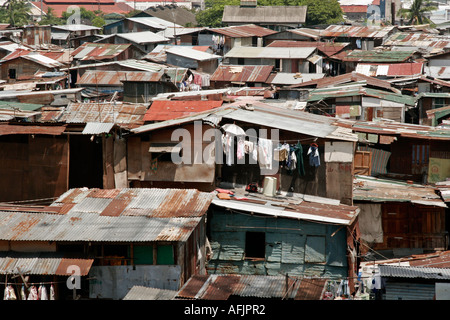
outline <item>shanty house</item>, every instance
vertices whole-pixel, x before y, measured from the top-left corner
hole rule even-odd
[[[17,201],[55,198],[71,188],[82,187],[112,188],[127,187],[126,168],[126,142],[121,135],[130,128],[143,124],[143,117],[147,109],[145,105],[117,102],[113,103],[71,103],[64,107],[43,107],[36,121],[20,122],[15,120],[1,124],[1,154],[0,158],[2,179],[1,188],[1,201]],[[11,185],[17,186],[11,189]]]
[[[17,50],[6,56],[2,59],[0,68],[1,72],[1,79],[6,80],[9,82],[14,82],[23,79],[32,78],[37,71],[47,71],[52,72],[57,71],[65,65],[55,60],[45,56],[39,53],[24,49],[17,49]]]
[[[195,275],[191,277],[181,289],[172,296],[175,300],[179,299],[214,300],[255,299],[294,300],[322,300],[328,279],[312,277],[278,276],[224,274],[220,275],[216,274],[208,275]]]
[[[211,208],[208,214],[208,238],[211,244],[212,256],[207,266],[208,274],[227,274],[314,277],[335,279],[353,277],[356,271],[356,257],[357,251],[355,244],[358,240],[357,224],[359,208],[341,204],[339,200],[335,200],[283,192],[273,198],[253,193],[248,194],[236,188],[226,192],[222,190],[213,198]],[[233,192],[228,198],[224,197],[229,191]]]
[[[268,82],[274,68],[272,65],[266,66],[235,65],[220,65],[211,76],[210,80],[212,88],[220,89],[218,88],[243,86],[254,87],[269,86]]]
[[[387,259],[378,259],[361,263],[361,276],[369,282],[374,278],[373,274],[378,277],[380,290],[382,293],[378,298],[385,300],[420,300],[424,301],[439,300],[449,300],[450,284],[449,268],[450,252],[446,250],[423,254],[418,253],[397,258]]]
[[[124,44],[131,43],[146,53],[151,51],[159,44],[169,43],[170,39],[158,34],[154,33],[150,31],[143,31],[141,32],[119,33],[106,36],[102,39],[95,41],[98,43],[103,43]]]
[[[355,179],[355,187],[353,195],[354,205],[360,207],[359,226],[361,233],[361,239],[375,251],[387,257],[393,257],[399,252],[412,254],[416,249],[425,252],[430,252],[447,249],[449,241],[446,219],[446,205],[433,187],[396,180],[357,175]]]
[[[321,57],[317,53],[317,47],[306,47],[298,48],[286,47],[282,48],[278,47],[233,47],[224,57],[224,64],[235,65],[273,65],[276,71],[290,73],[322,73],[322,62]]]
[[[264,46],[264,37],[278,33],[276,31],[260,26],[254,24],[250,24],[246,24],[219,28],[209,28],[200,32],[199,35],[199,45],[206,45],[212,47],[215,53],[222,55],[226,54],[230,50],[234,47],[260,47]]]
[[[229,26],[246,24],[251,23],[278,31],[291,28],[297,28],[304,24],[306,20],[307,6],[257,6],[257,0],[241,0],[240,5],[239,6],[227,5],[224,7],[222,19],[222,23]]]
[[[128,102],[147,102],[151,96],[155,96],[157,93],[177,91],[177,89],[174,83],[172,83],[163,69],[158,72],[134,71],[107,71],[87,70],[77,82],[77,86],[83,88],[82,95],[86,97],[112,96],[116,91],[122,98],[126,90],[126,96],[123,101]],[[131,83],[138,83],[143,85],[148,90],[139,90],[139,88],[131,88]],[[142,96],[147,99],[142,101]]]
[[[354,143],[357,137],[345,129],[334,125],[333,118],[271,106],[256,100],[247,100],[243,97],[234,103],[225,103],[219,107],[164,121],[144,125],[131,130],[132,135],[128,136],[128,179],[131,186],[187,185],[205,191],[210,191],[221,184],[246,185],[256,181],[261,187],[266,176],[277,176],[276,190],[288,190],[336,199],[351,206],[353,182],[352,172]],[[226,133],[223,128],[227,124],[232,124],[243,130],[245,139],[255,147],[255,152],[263,156],[266,152],[257,150],[259,143],[267,143],[266,147],[268,158],[254,158],[252,153],[240,154],[239,159],[236,151],[237,143],[222,147],[222,140]],[[284,144],[288,147],[297,148],[302,155],[298,157],[299,168],[288,167],[284,160],[279,161],[273,150]],[[311,163],[307,154],[311,145],[318,148],[315,157],[320,157],[320,162]],[[221,91],[215,89],[208,92],[216,94],[239,90],[232,88]],[[191,92],[186,98],[202,93],[207,96],[207,92]],[[174,98],[181,99],[183,93],[173,93]],[[221,99],[226,99],[228,93]]]
[[[166,63],[173,66],[177,66],[211,74],[217,69],[221,56],[198,50],[192,48],[188,48],[180,46],[173,46],[165,51],[166,53],[167,59]]]
[[[168,27],[182,27],[181,25],[170,22],[166,20],[155,17],[149,16],[133,16],[108,24],[103,27],[104,34],[109,35],[109,34],[126,33],[139,32],[146,31],[150,31],[155,33],[164,30]]]
[[[134,59],[138,59],[145,54],[145,53],[131,43],[123,44],[94,43],[84,43],[74,50],[71,54],[73,57],[73,65],[90,64],[100,62],[117,61],[121,60]]]
[[[440,181],[445,181],[449,174],[449,141],[450,129],[443,127],[435,127],[387,121],[377,121],[371,122],[340,120],[341,125],[352,129],[358,136],[359,141],[356,153],[368,151],[372,160],[370,170],[368,162],[362,162],[363,157],[357,161],[355,155],[355,165],[363,170],[364,174],[380,177],[399,179],[406,181],[410,180],[419,183],[428,183],[433,184]]]
[[[75,271],[80,276],[77,294],[83,298],[98,299],[122,299],[133,285],[139,285],[171,290],[178,290],[194,274],[205,274],[206,254],[206,224],[205,215],[211,201],[211,195],[188,189],[96,189],[81,188],[69,190],[56,199],[51,205],[34,207],[18,206],[2,206],[0,212],[0,243],[1,247],[0,262],[0,272],[11,282],[21,283],[23,281],[12,280],[12,276],[21,274],[29,287],[44,282],[49,288],[52,283],[56,292],[56,300],[74,299],[71,290],[66,285],[66,279]]]

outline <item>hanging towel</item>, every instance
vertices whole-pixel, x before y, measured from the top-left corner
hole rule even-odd
[[[30,290],[27,300],[38,300],[38,294],[37,290],[35,286],[33,286],[28,290]]]
[[[13,287],[11,285],[7,285],[4,292],[4,300],[17,300],[17,298],[14,291]]]
[[[245,148],[244,141],[242,137],[240,137],[237,144],[237,159],[241,160],[242,159],[244,158],[245,154]]]
[[[39,300],[48,300],[48,297],[46,287],[43,285],[41,285],[38,290],[38,294]]]
[[[272,168],[272,160],[273,154],[272,145],[272,141],[268,139],[260,138],[259,137],[258,144],[258,151],[260,167],[263,168],[271,170]]]
[[[50,300],[55,300],[55,293],[53,285],[53,283],[50,288]]]

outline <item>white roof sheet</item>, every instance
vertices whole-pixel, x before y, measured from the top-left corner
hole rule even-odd
[[[302,48],[294,47],[296,48],[290,47],[233,47],[229,52],[225,54],[225,58],[251,58],[286,59],[307,59],[311,55],[317,50],[315,47],[300,47]]]
[[[171,40],[161,35],[154,33],[150,31],[143,31],[143,32],[121,33],[117,34],[117,36],[136,43],[141,44],[147,43],[164,42],[170,41]]]
[[[217,59],[221,58],[221,56],[212,54],[187,47],[187,48],[180,46],[175,46],[166,50],[166,53],[168,53],[181,56],[195,60],[200,61],[204,61]]]

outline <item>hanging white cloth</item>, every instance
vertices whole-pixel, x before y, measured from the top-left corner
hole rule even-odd
[[[4,292],[4,300],[17,300],[17,298],[14,291],[13,287],[11,285],[7,285]]]
[[[48,300],[48,297],[46,287],[43,285],[41,285],[38,290],[38,296],[39,300]]]
[[[50,300],[55,300],[55,293],[53,285],[53,283],[50,288]]]
[[[30,290],[27,300],[38,300],[38,294],[37,290],[35,286],[33,286],[28,290]]]

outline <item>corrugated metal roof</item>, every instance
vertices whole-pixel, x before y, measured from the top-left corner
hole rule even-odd
[[[83,129],[82,134],[94,135],[96,134],[109,133],[113,127],[115,123],[105,123],[91,122],[86,124],[85,128]]]
[[[156,34],[150,31],[142,31],[144,32],[139,32],[121,33],[117,34],[117,36],[122,38],[139,44],[152,43],[167,42],[171,40],[167,38],[158,34]]]
[[[126,50],[132,45],[130,44],[119,44],[97,43],[90,43],[86,42],[76,49],[71,53],[74,59],[81,60],[94,60],[111,59],[119,55]]]
[[[178,292],[174,290],[146,287],[142,286],[138,286],[134,285],[122,300],[173,300]]]
[[[214,101],[204,100],[196,101],[171,101],[157,100],[153,101],[150,107],[144,117],[144,121],[162,121],[186,116],[194,113],[213,109],[221,106],[223,102],[222,100]]]
[[[327,281],[325,278],[305,278],[279,276],[257,275],[230,275],[215,274],[211,275],[193,275],[179,291],[176,298],[181,299],[216,300],[226,300],[231,297],[250,298],[285,299],[304,300],[321,300],[323,291]]]
[[[250,58],[273,59],[307,59],[311,55],[317,50],[315,47],[310,47],[294,48],[290,47],[286,48],[270,47],[234,47],[225,54],[225,58]]]
[[[57,253],[36,253],[14,252],[0,252],[0,274],[18,273],[19,271],[29,275],[48,275],[67,276],[72,275],[72,272],[68,272],[68,266],[75,265],[80,268],[80,276],[87,276],[93,263],[94,259],[86,259],[66,258]]]
[[[97,103],[80,103],[70,102],[59,119],[59,122],[72,123],[89,123],[93,122],[112,123],[120,125],[137,126],[143,124],[143,118],[147,110],[146,106],[142,104],[138,104],[119,102],[115,102],[111,103],[107,102]]]
[[[446,268],[434,268],[422,267],[400,266],[391,265],[383,264],[379,265],[380,276],[383,277],[406,278],[436,279],[437,280],[450,280],[450,269]]]
[[[237,65],[220,65],[211,76],[210,81],[214,81],[221,82],[225,81],[228,82],[260,82],[265,83],[268,79],[273,70],[274,66],[255,66],[245,65],[241,66]]]
[[[409,184],[405,182],[385,179],[380,179],[368,176],[362,176],[356,175],[354,180],[353,197],[354,201],[392,202],[409,202],[417,204],[441,207],[447,208],[447,206],[436,192],[436,188],[428,186],[413,184]]]
[[[186,241],[201,220],[209,206],[211,199],[211,194],[188,189],[123,189],[118,192],[104,193],[101,197],[88,195],[94,190],[84,189],[71,189],[54,202],[51,207],[60,209],[59,213],[55,212],[49,213],[25,211],[13,207],[7,208],[3,207],[0,213],[0,239],[11,241],[113,241],[134,242],[169,241]],[[126,210],[134,208],[141,209],[145,214],[134,216],[125,214]],[[113,212],[119,208],[110,204],[122,200],[128,206],[123,206],[120,213]]]
[[[269,83],[277,85],[293,85],[313,80],[320,79],[324,78],[325,74],[321,73],[304,73],[300,74],[294,73],[282,73],[278,72],[275,76],[267,81]]]
[[[64,126],[55,126],[33,125],[22,125],[24,124],[14,125],[6,123],[2,123],[0,126],[0,136],[3,135],[27,134],[33,134],[56,135],[61,135],[65,131],[66,127]]]
[[[423,63],[409,63],[387,64],[375,64],[359,63],[356,67],[355,72],[369,76],[375,77],[378,76],[398,77],[407,76],[413,76],[422,75],[423,71]]]
[[[335,119],[327,117],[299,111],[277,108],[261,102],[256,101],[252,101],[253,110],[245,110],[238,107],[244,102],[238,101],[233,104],[225,105],[214,109],[196,113],[186,117],[182,117],[157,123],[144,125],[131,130],[135,133],[147,132],[180,124],[192,122],[196,120],[206,119],[208,116],[215,115],[223,119],[229,119],[257,125],[309,135],[317,137],[349,141],[357,141],[357,136],[348,129],[334,125]]]
[[[156,82],[160,81],[164,71],[152,72],[128,71],[114,71],[92,70],[86,70],[82,77],[77,81],[77,85],[84,86],[88,85],[111,86],[122,86],[124,81],[137,81],[152,82]]]
[[[412,124],[389,121],[356,121],[345,119],[338,119],[335,124],[346,128],[350,128],[355,132],[361,132],[372,133],[382,135],[399,136],[419,139],[440,140],[450,140],[450,129],[445,127],[436,127]]]
[[[410,106],[414,106],[416,103],[414,97],[407,95],[397,94],[397,93],[373,89],[365,87],[361,85],[362,86],[340,86],[324,88],[315,89],[310,91],[309,94],[308,101],[312,102],[314,101],[318,101],[329,98],[335,98],[353,96],[365,96],[377,98],[383,100],[391,101]]]
[[[259,6],[252,8],[237,6],[225,5],[223,12],[222,21],[225,23],[237,23],[280,24],[295,24],[297,25],[305,23],[307,8],[306,6]]]
[[[432,33],[422,32],[397,32],[390,36],[384,41],[383,46],[387,46],[392,47],[396,46],[403,47],[419,48],[425,50],[430,53],[438,53],[442,51],[450,48],[450,39],[445,35],[437,35]]]
[[[220,28],[213,28],[209,29],[210,31],[234,38],[249,37],[257,36],[258,37],[262,37],[273,34],[278,32],[264,27],[253,24],[248,24],[244,25],[231,26]]]
[[[337,25],[331,25],[321,32],[321,37],[328,37],[363,38],[383,38],[389,35],[393,31],[395,30],[395,26],[380,27],[378,26],[359,26]]]
[[[341,51],[346,47],[351,44],[347,42],[342,43],[340,42],[331,42],[309,41],[305,41],[283,40],[276,40],[267,45],[267,47],[315,47],[323,54],[329,57]],[[288,32],[295,33],[295,29],[285,30]]]
[[[424,68],[424,74],[431,77],[439,79],[450,79],[450,67],[442,66],[430,66],[432,67],[427,66],[425,67]]]
[[[170,48],[166,50],[166,54],[172,54],[180,56],[199,61],[203,61],[214,60],[221,58],[221,56],[209,53],[191,48],[185,48],[181,46],[176,46]]]
[[[349,50],[333,55],[332,57],[343,61],[350,62],[363,62],[396,63],[405,62],[413,56],[415,52],[414,50],[402,51],[385,51],[363,50]]]
[[[173,27],[182,28],[183,26],[176,24],[172,22],[155,17],[151,16],[152,17],[145,16],[147,17],[130,17],[125,19],[148,26],[157,29],[163,30],[167,28],[168,27]]]

